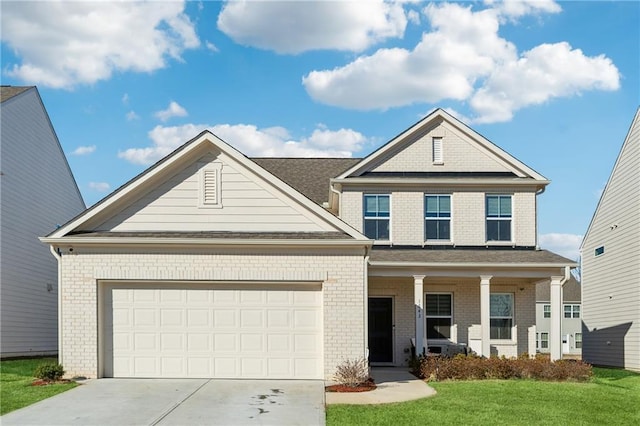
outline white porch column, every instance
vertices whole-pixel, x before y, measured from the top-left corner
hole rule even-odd
[[[415,314],[415,346],[416,356],[422,355],[424,351],[424,343],[423,345],[425,323],[424,316],[424,300],[423,281],[425,277],[424,275],[414,275],[414,292]]]
[[[484,357],[490,357],[490,285],[491,275],[482,275],[480,278],[480,302],[481,336],[482,334],[481,349],[482,353],[480,355]]]
[[[561,324],[563,312],[562,303],[562,284],[564,277],[562,276],[552,276],[550,284],[550,300],[551,306],[550,329],[550,334],[549,338],[550,342],[550,349],[551,361],[562,359],[562,347]]]

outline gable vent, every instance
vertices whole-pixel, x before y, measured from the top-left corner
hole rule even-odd
[[[442,137],[434,137],[433,136],[432,141],[433,163],[436,164],[443,164],[443,141]]]
[[[211,207],[218,208],[222,207],[221,200],[221,181],[220,183],[222,164],[220,163],[211,163],[202,167],[200,171],[200,207]]]

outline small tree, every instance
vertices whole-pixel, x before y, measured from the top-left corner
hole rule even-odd
[[[342,364],[338,365],[334,377],[337,383],[345,386],[356,387],[368,381],[370,377],[369,365],[365,358],[361,358],[357,359],[345,359]]]

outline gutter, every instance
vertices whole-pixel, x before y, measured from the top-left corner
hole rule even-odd
[[[311,239],[307,240],[275,239],[219,239],[201,238],[203,239],[189,238],[117,237],[73,237],[68,236],[57,238],[40,238],[40,241],[49,244],[86,246],[97,245],[104,246],[135,245],[145,246],[156,245],[191,246],[273,246],[273,245],[294,247],[307,246],[342,247],[346,246],[369,246],[372,244],[371,240],[365,239],[350,239],[344,240],[340,239],[322,240]]]
[[[372,261],[369,262],[370,266],[385,267],[420,267],[463,268],[547,268],[553,268],[562,267],[566,268],[577,267],[578,263],[573,263],[569,266],[565,263],[560,264],[550,263],[465,263],[441,262],[437,263],[421,262],[400,262]]]

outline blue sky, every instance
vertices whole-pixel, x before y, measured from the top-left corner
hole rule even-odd
[[[208,2],[1,2],[2,84],[37,85],[87,205],[91,205],[206,127],[248,156],[365,156],[437,107],[445,108],[502,148],[553,181],[539,200],[539,237],[541,246],[576,259],[577,250],[640,101],[640,3],[635,1],[579,2],[528,1],[426,2],[385,2],[372,0],[351,2]]]

